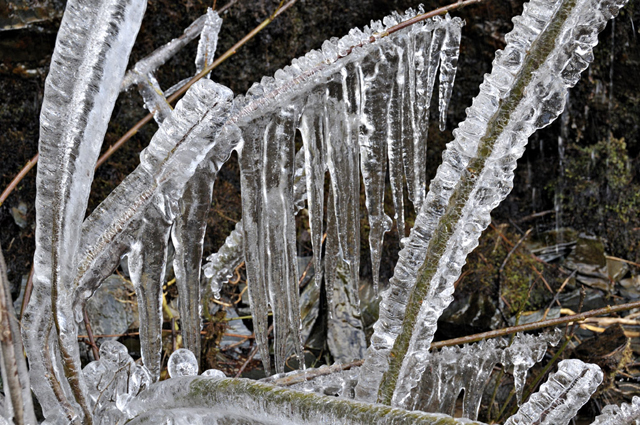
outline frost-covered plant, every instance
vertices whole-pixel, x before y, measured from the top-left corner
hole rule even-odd
[[[455,75],[462,23],[458,18],[436,18],[422,22],[413,11],[392,16],[325,44],[235,98],[229,89],[206,79],[196,82],[172,111],[152,75],[159,62],[152,58],[139,64],[125,77],[125,67],[147,0],[70,0],[62,22],[47,82],[42,111],[33,294],[22,324],[34,391],[49,423],[160,423],[316,423],[322,420],[339,423],[455,423],[452,417],[407,410],[424,404],[419,398],[425,371],[439,364],[429,352],[438,317],[451,301],[454,281],[489,220],[489,214],[511,190],[514,169],[531,133],[553,121],[563,109],[566,94],[592,59],[598,34],[627,0],[531,0],[507,37],[507,45],[497,56],[464,120],[457,129],[427,194],[423,163],[425,154],[427,122],[436,73],[439,67],[439,120],[443,127]],[[376,286],[383,236],[392,222],[382,207],[387,162],[399,229],[404,228],[402,182],[407,181],[408,197],[420,213],[405,243],[388,290],[381,293],[380,318],[358,374],[339,377],[344,386],[338,399],[241,380],[224,379],[214,372],[193,378],[195,358],[178,351],[170,361],[172,378],[159,384],[161,336],[161,293],[169,241],[173,241],[185,347],[199,354],[200,267],[204,220],[217,170],[234,148],[239,151],[244,219],[221,252],[205,268],[205,275],[217,287],[243,239],[255,333],[266,369],[270,370],[267,318],[269,306],[274,314],[275,371],[282,372],[291,339],[294,354],[301,355],[294,215],[307,200],[317,276],[323,271],[329,297],[342,296],[354,310],[358,305],[359,213],[360,169],[363,175]],[[122,346],[104,345],[102,359],[81,370],[76,320],[81,320],[83,305],[126,254],[139,301],[143,366],[135,365]],[[120,87],[136,84],[161,127],[141,155],[141,164],[88,218],[84,219],[93,171],[111,112]],[[568,360],[508,423],[567,423],[603,379],[598,367]],[[203,32],[197,63],[201,72],[211,62],[221,21],[213,11],[198,24]],[[512,366],[520,375],[541,352],[528,342]],[[330,173],[325,257],[321,259],[324,174]],[[432,396],[426,403],[448,412],[460,389]],[[459,374],[479,358],[462,351],[441,358],[460,356]],[[346,287],[335,284],[339,267],[347,269]],[[304,149],[295,154],[295,131],[301,132]],[[467,409],[470,419],[477,417],[477,402]],[[21,385],[27,382],[24,371],[17,367]],[[19,409],[9,410],[19,423]],[[355,323],[354,335],[362,335]]]

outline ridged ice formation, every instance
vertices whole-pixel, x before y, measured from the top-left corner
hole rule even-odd
[[[453,288],[468,253],[477,246],[479,236],[489,223],[491,210],[496,207],[511,189],[516,160],[522,155],[529,136],[536,130],[551,123],[563,109],[567,90],[578,81],[581,73],[593,59],[592,49],[597,42],[597,35],[627,0],[534,0],[526,5],[522,16],[514,18],[514,30],[506,35],[507,46],[496,54],[491,75],[487,75],[478,95],[467,112],[467,119],[454,131],[455,139],[448,145],[439,168],[394,271],[394,275],[380,305],[380,314],[356,391],[358,399],[407,406],[428,364],[428,352],[440,314],[452,300]]]
[[[32,374],[32,387],[42,406],[45,416],[52,421],[64,418],[68,421],[89,414],[78,362],[72,361],[78,354],[75,321],[64,309],[70,304],[73,293],[72,285],[76,267],[75,256],[79,246],[81,227],[85,214],[93,176],[93,172],[134,40],[138,31],[146,6],[146,0],[69,0],[60,26],[46,84],[41,116],[36,208],[36,250],[34,260],[34,289],[23,323],[23,334]],[[60,359],[53,358],[46,348],[59,345],[61,358],[70,370],[67,374],[71,387],[58,366]]]
[[[615,405],[608,405],[603,408],[601,415],[597,416],[592,425],[640,425],[640,396],[634,396],[631,403],[624,403],[619,406]]]
[[[331,298],[338,268],[342,263],[348,270],[346,297],[352,309],[359,310],[359,214],[360,168],[362,172],[371,231],[370,236],[374,282],[377,286],[383,234],[391,228],[391,220],[383,211],[384,183],[388,159],[392,184],[407,179],[410,199],[419,204],[424,195],[426,142],[425,124],[437,68],[441,66],[441,108],[447,107],[455,73],[462,22],[456,18],[435,18],[384,37],[380,36],[400,21],[413,17],[416,12],[410,11],[405,15],[393,15],[362,30],[354,29],[342,39],[325,41],[321,51],[312,51],[250,89],[246,96],[236,98],[228,127],[237,126],[241,140],[240,159],[243,200],[243,224],[245,258],[257,340],[266,366],[269,370],[267,340],[267,311],[273,309],[275,322],[275,359],[277,371],[283,371],[287,339],[299,340],[298,300],[293,189],[294,137],[297,130],[301,133],[304,149],[307,199],[316,273],[320,278],[323,269],[328,294]],[[321,264],[324,178],[327,169],[330,177],[330,201],[328,206],[324,268]],[[216,269],[228,275],[234,262],[224,265],[206,265],[206,274],[212,277]],[[398,201],[396,210],[399,227],[404,228],[401,205]],[[402,184],[395,184],[395,200],[402,200]],[[230,247],[239,242],[232,237]]]
[[[352,425],[369,424],[413,424],[436,425],[479,424],[479,423],[432,413],[413,412],[381,405],[373,405],[346,399],[288,390],[262,383],[243,379],[224,379],[212,377],[182,377],[156,383],[147,391],[141,394],[128,406],[127,417],[132,418],[128,424],[158,423],[170,420],[176,425],[184,425],[196,423],[217,424],[239,423],[244,424],[293,425],[326,423]]]
[[[602,372],[598,366],[593,364],[586,364],[576,359],[562,361],[558,365],[558,371],[550,376],[546,382],[542,384],[539,391],[531,395],[528,401],[522,405],[516,414],[508,419],[505,425],[567,425],[571,419],[575,416],[580,408],[590,399],[591,395],[601,383],[603,378]]]

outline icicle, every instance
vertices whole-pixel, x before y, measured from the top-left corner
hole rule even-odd
[[[293,138],[300,108],[298,104],[292,104],[272,116],[268,116],[246,129],[243,135],[244,142],[240,156],[242,190],[243,196],[243,224],[248,283],[256,336],[266,369],[270,368],[267,341],[267,298],[273,311],[275,336],[274,349],[277,372],[283,370],[287,354],[286,349],[287,340],[290,336],[294,340],[295,353],[301,361],[301,345],[299,333],[300,319],[297,278],[297,261],[295,245],[295,224],[293,208],[294,170],[294,151]]]
[[[413,141],[413,172],[414,176],[413,191],[413,202],[415,211],[419,211],[424,199],[426,188],[426,167],[425,163],[427,156],[427,143],[429,127],[429,105],[427,101],[427,96],[431,96],[432,88],[427,86],[428,82],[429,47],[431,43],[434,25],[434,21],[428,21],[421,25],[416,25],[412,27],[411,33],[413,48],[413,59],[415,88],[414,119],[415,119]]]
[[[514,379],[514,383],[518,404],[520,404],[528,370],[536,363],[542,360],[546,351],[547,345],[556,346],[562,335],[561,329],[557,329],[552,333],[548,333],[537,336],[525,334],[517,334],[512,344],[503,351],[501,363],[513,373]]]
[[[403,58],[404,50],[398,49],[392,45],[386,46],[386,56],[391,68],[397,70],[390,93],[389,102],[386,120],[387,128],[387,152],[389,171],[389,175],[392,192],[392,196],[395,213],[395,217],[398,233],[401,241],[405,236],[404,208],[403,193],[403,164],[402,151],[403,147],[402,138],[402,128],[401,124],[402,116],[402,91],[404,83],[403,68],[404,70]]]
[[[135,425],[146,423],[156,423],[165,418],[171,418],[172,422],[178,425],[197,423],[239,423],[276,425],[281,424],[300,424],[337,423],[346,425],[395,424],[482,424],[431,413],[411,412],[386,406],[368,404],[346,399],[288,390],[260,382],[243,379],[229,379],[199,376],[174,378],[154,384],[150,389],[136,398],[127,408],[128,423]]]
[[[444,21],[445,35],[440,53],[439,93],[439,127],[441,131],[445,131],[448,107],[451,96],[456,73],[460,48],[461,34],[461,28],[464,23],[461,19],[453,19],[447,14]]]
[[[184,347],[192,351],[200,358],[201,305],[200,288],[200,274],[204,240],[207,224],[207,219],[212,198],[212,191],[218,168],[208,157],[200,165],[193,176],[186,185],[184,192],[179,201],[179,212],[171,230],[171,238],[175,251],[173,264],[178,290],[181,331]]]
[[[591,425],[638,425],[640,422],[640,397],[634,396],[630,404],[622,403],[621,406],[612,405],[608,405],[603,408],[601,415],[597,416],[595,420]]]
[[[143,219],[139,224],[138,231],[128,255],[130,276],[137,295],[139,314],[141,352],[144,365],[148,368],[154,381],[159,379],[161,366],[162,344],[162,325],[163,321],[162,302],[162,288],[165,281],[165,274],[168,243],[172,220],[176,211],[165,211],[171,206],[165,205],[162,195],[158,195],[151,201],[153,205],[145,210]]]
[[[144,101],[146,109],[153,114],[155,120],[159,125],[169,116],[171,115],[172,107],[167,101],[156,79],[152,74],[139,77],[138,89]]]
[[[558,365],[558,372],[552,374],[546,382],[542,384],[539,391],[533,394],[527,402],[521,406],[517,413],[508,419],[505,425],[567,425],[572,418],[576,415],[578,411],[590,398],[592,394],[602,382],[603,376],[602,372],[598,366],[593,364],[586,364],[576,359],[562,361]]]
[[[336,222],[336,216],[335,203],[333,195],[333,189],[330,185],[328,192],[326,230],[327,235],[325,244],[324,265],[324,270],[325,288],[329,314],[330,318],[336,317],[335,301],[333,300],[334,288],[336,283],[338,266],[343,260],[340,254],[340,249],[338,237],[338,232]]]
[[[244,259],[243,244],[243,238],[242,219],[236,223],[235,228],[226,239],[224,244],[217,253],[211,254],[207,259],[208,262],[202,267],[204,274],[205,284],[210,287],[215,297],[219,298],[220,292],[223,284],[227,282],[233,275],[235,270]],[[306,189],[306,178],[303,166],[304,160],[304,149],[301,149],[296,155],[296,170],[294,174],[294,195],[295,215],[304,207],[304,202],[307,196]]]
[[[501,340],[486,340],[475,345],[470,350],[470,354],[474,355],[474,365],[469,364],[462,372],[465,382],[465,390],[462,409],[463,411],[462,417],[473,420],[477,420],[478,415],[484,390],[495,365],[499,359],[499,352],[497,348],[501,345]]]
[[[323,229],[322,224],[324,205],[324,179],[326,166],[324,157],[323,140],[325,131],[322,106],[324,93],[314,92],[308,96],[306,104],[300,120],[300,131],[304,148],[304,163],[306,179],[308,212],[315,271],[314,281],[317,286],[322,280],[323,271],[322,260],[322,249]]]
[[[440,65],[442,47],[446,34],[446,30],[443,24],[441,17],[434,17],[434,29],[431,38],[428,53],[426,59],[426,70],[422,72],[425,79],[426,79],[424,100],[426,109],[426,116],[427,118],[432,98],[433,90],[435,83],[436,74]]]
[[[380,305],[380,314],[356,391],[359,399],[405,406],[425,369],[425,354],[430,346],[439,316],[452,299],[453,284],[458,277],[467,255],[477,244],[478,237],[490,220],[490,212],[510,191],[516,161],[522,154],[529,136],[536,130],[551,123],[563,109],[567,88],[575,84],[593,56],[591,50],[597,41],[597,34],[625,1],[587,0],[576,3],[545,0],[533,0],[521,18],[514,18],[515,28],[506,38],[508,43],[504,51],[497,53],[492,73],[486,77],[479,95],[468,110],[468,118],[454,131],[455,139],[449,145],[407,242],[401,253],[391,284]],[[579,35],[573,28],[584,28]]]
[[[175,249],[175,255],[173,263],[178,290],[181,327],[184,347],[192,351],[200,359],[201,303],[201,268],[204,240],[207,224],[207,218],[212,199],[213,186],[219,169],[229,157],[229,152],[224,149],[212,149],[204,161],[200,163],[193,176],[187,183],[183,194],[178,202],[179,213],[174,222],[171,235],[172,242]],[[227,138],[229,135],[222,135],[221,138]]]
[[[384,195],[387,164],[386,151],[386,134],[387,130],[386,115],[386,105],[388,104],[392,80],[391,73],[392,69],[383,50],[380,47],[364,58],[357,66],[363,83],[362,96],[362,106],[360,118],[360,135],[359,142],[360,148],[361,168],[366,197],[366,204],[370,229],[369,234],[374,290],[378,294],[379,274],[384,234],[391,229],[392,221],[384,212]]]
[[[324,145],[326,149],[326,158],[333,192],[337,231],[342,256],[349,266],[349,297],[354,300],[355,305],[359,305],[358,287],[359,278],[360,240],[360,225],[359,206],[360,190],[359,167],[360,162],[357,141],[358,127],[356,121],[360,114],[360,81],[352,63],[337,72],[327,84],[327,95],[324,106],[324,114],[326,127]]]
[[[208,8],[204,27],[200,36],[200,40],[198,47],[196,61],[196,74],[198,74],[213,62],[213,58],[217,48],[218,36],[223,20],[219,17],[218,13],[210,8]],[[210,73],[205,77],[210,79]]]
[[[134,40],[142,19],[147,2],[143,0],[114,0],[98,2],[76,0],[68,2],[59,32],[49,74],[47,78],[41,117],[36,209],[37,221],[34,267],[34,291],[23,321],[24,341],[33,377],[32,386],[42,406],[46,418],[63,418],[72,419],[74,414],[66,399],[77,399],[85,415],[89,413],[84,399],[79,364],[71,364],[71,358],[78,356],[77,339],[68,336],[74,334],[75,323],[72,317],[67,317],[64,311],[71,298],[71,285],[76,264],[74,260],[80,235],[80,228],[85,214],[94,168]],[[55,312],[62,353],[68,367],[67,376],[73,380],[74,394],[56,388],[55,377],[51,376],[45,365],[47,355],[43,353],[44,341],[47,337],[52,312]]]

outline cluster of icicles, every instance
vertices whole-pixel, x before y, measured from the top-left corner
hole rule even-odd
[[[439,123],[443,129],[457,65],[462,23],[459,18],[432,18],[395,32],[394,25],[416,16],[416,11],[393,15],[339,39],[332,39],[235,99],[230,90],[206,78],[194,84],[173,110],[152,74],[182,43],[202,32],[196,63],[199,73],[212,63],[222,19],[212,10],[177,39],[142,61],[125,76],[128,54],[144,14],[146,0],[108,0],[97,6],[86,0],[70,0],[60,30],[42,107],[34,291],[23,321],[23,332],[32,375],[31,384],[49,423],[65,423],[93,417],[98,423],[158,421],[224,423],[226,416],[244,423],[316,423],[321,419],[342,423],[396,423],[401,419],[431,423],[443,417],[407,409],[431,409],[451,413],[451,401],[465,387],[466,415],[475,420],[481,383],[459,379],[467,366],[486,378],[492,360],[513,369],[519,399],[526,370],[543,355],[548,340],[519,336],[510,348],[496,340],[475,347],[487,357],[472,356],[467,348],[428,353],[439,316],[452,299],[453,285],[466,258],[489,221],[489,213],[509,192],[516,162],[532,132],[552,122],[564,107],[564,96],[591,60],[597,36],[626,0],[532,0],[515,24],[471,108],[467,120],[460,124],[426,195],[425,165],[429,109],[436,79],[439,74]],[[389,289],[382,294],[380,317],[362,368],[324,379],[333,387],[340,381],[339,400],[284,390],[265,383],[223,379],[217,371],[194,377],[200,349],[201,258],[206,219],[216,173],[234,148],[239,152],[244,216],[221,250],[204,267],[205,280],[217,291],[243,257],[246,265],[255,336],[266,370],[271,370],[268,337],[268,311],[273,311],[275,371],[282,372],[288,355],[301,356],[299,297],[294,216],[307,202],[317,285],[324,278],[331,311],[338,293],[357,317],[360,233],[360,171],[365,190],[374,283],[377,287],[383,237],[393,222],[383,211],[385,179],[389,174],[398,230],[404,238],[403,187],[419,214],[403,249]],[[160,128],[141,155],[141,164],[88,218],[84,219],[93,170],[118,91],[136,84]],[[81,370],[77,337],[84,304],[125,255],[138,298],[143,367],[135,364],[121,345],[105,344],[101,359]],[[567,423],[603,378],[597,367],[567,360],[509,423]],[[181,327],[185,349],[174,353],[169,361],[172,379],[159,383],[162,344],[162,287],[170,242],[175,247],[174,268],[179,292]],[[302,134],[303,150],[295,152],[295,132]],[[621,418],[638,407],[636,403],[614,413]],[[329,172],[327,206],[323,205],[325,173]],[[346,284],[338,283],[338,270],[346,270]],[[423,387],[437,388],[428,397]],[[539,401],[553,399],[551,407]]]

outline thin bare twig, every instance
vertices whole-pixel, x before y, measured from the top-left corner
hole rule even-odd
[[[628,303],[596,309],[573,315],[540,321],[486,332],[444,341],[435,342],[431,344],[431,349],[438,349],[443,347],[477,342],[486,339],[500,337],[516,333],[540,329],[565,324],[575,323],[591,317],[605,315],[630,310],[636,308],[640,308],[640,301]]]
[[[83,314],[84,322],[88,337],[89,344],[91,347],[94,358],[96,361],[100,359],[99,352],[97,345],[96,345],[88,315],[86,309],[87,308],[83,308]]]
[[[4,391],[7,401],[10,401],[13,411],[13,421],[18,425],[22,425],[27,423],[27,418],[32,414],[33,406],[25,400],[23,400],[23,382],[21,382],[21,375],[25,377],[26,369],[26,364],[24,360],[21,340],[17,320],[15,316],[11,297],[6,265],[4,259],[0,246],[0,323],[2,323],[2,328],[0,334],[0,342],[3,366],[2,370],[3,374],[3,380],[6,385]],[[27,411],[27,403],[31,407],[31,412]],[[21,368],[19,363],[23,363]],[[23,369],[21,373],[19,369]],[[31,416],[35,419],[35,415]]]

